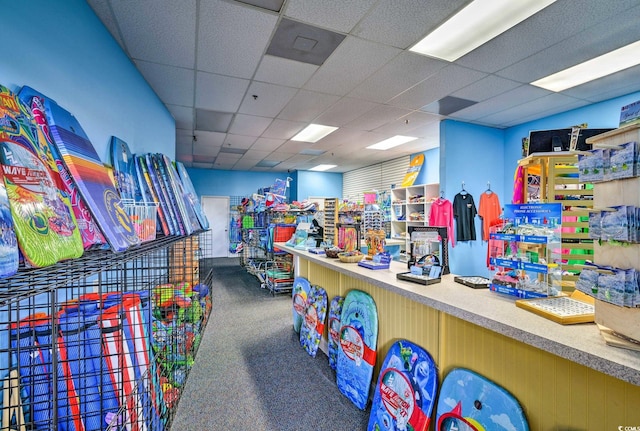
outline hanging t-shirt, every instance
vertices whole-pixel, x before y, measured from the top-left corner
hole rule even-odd
[[[453,203],[453,213],[455,221],[456,231],[456,241],[465,241],[476,240],[475,222],[475,218],[477,211],[473,198],[469,193],[459,193],[455,195]]]
[[[491,191],[487,191],[481,194],[480,199],[478,214],[482,219],[482,240],[489,241],[489,228],[492,222],[500,217],[501,211],[500,201],[497,194]]]
[[[443,198],[440,198],[432,202],[429,215],[429,226],[442,227],[447,227],[447,235],[452,247],[455,247],[455,240],[453,234],[453,210],[451,201]]]

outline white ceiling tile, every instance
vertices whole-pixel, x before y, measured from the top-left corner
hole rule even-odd
[[[370,131],[390,122],[394,121],[410,113],[410,110],[387,105],[379,105],[355,120],[349,122],[346,126],[357,129]]]
[[[263,83],[254,81],[250,86],[245,97],[240,106],[239,111],[241,113],[259,116],[272,117],[277,116],[286,105],[294,96],[298,90],[293,88],[278,86],[278,85]]]
[[[465,120],[475,120],[481,117],[500,112],[512,108],[521,104],[525,101],[532,100],[551,94],[549,91],[536,87],[528,85],[523,85],[492,98],[454,113],[450,117]]]
[[[243,155],[242,159],[245,160],[253,160],[255,164],[256,159],[257,160],[261,160],[267,157],[272,151],[273,150],[262,150],[250,149]]]
[[[271,152],[281,146],[285,141],[284,139],[272,139],[274,138],[259,137],[253,145],[250,150],[254,150],[267,151]]]
[[[117,18],[113,14],[109,2],[101,0],[87,0],[87,2],[101,21],[124,51],[127,52],[126,46],[122,38],[118,26]]]
[[[451,64],[398,96],[390,100],[389,104],[410,109],[419,109],[425,106],[475,82],[487,76],[485,73],[480,72]]]
[[[163,65],[137,60],[135,62],[136,66],[159,97],[164,103],[186,106],[191,106],[193,103],[194,81],[193,71],[188,69]]]
[[[256,137],[241,135],[235,135],[228,133],[224,141],[224,145],[232,148],[243,149],[247,149],[251,147],[254,143],[256,141]]]
[[[214,169],[221,170],[231,170],[237,162],[237,160],[230,160],[218,161],[216,158],[216,161],[213,166]]]
[[[403,0],[402,2],[386,1],[380,1],[355,29],[353,34],[360,37],[404,49],[410,47],[431,31],[437,27],[439,23],[452,15],[469,1],[465,0],[431,0],[427,2],[419,0]]]
[[[582,101],[557,93],[553,93],[534,100],[517,105],[506,110],[488,116],[480,117],[478,120],[491,123],[495,122],[501,124],[512,120],[519,117],[522,118],[538,115],[543,116],[545,112],[558,112],[567,110],[574,106],[586,103]]]
[[[294,153],[296,154],[303,150],[313,148],[311,143],[295,141],[287,141],[275,150],[278,152]]]
[[[263,12],[257,9],[221,0],[202,0],[200,4],[198,38],[197,43],[198,55],[197,66],[198,70],[250,79],[254,74],[262,55],[275,28],[277,20],[277,14]]]
[[[353,37],[347,36],[334,52],[304,86],[305,89],[330,94],[345,95],[354,89],[359,83],[377,70],[397,55],[401,51],[396,48],[374,43]]]
[[[482,101],[518,87],[521,85],[520,83],[493,75],[489,75],[451,94],[452,96],[478,102]]]
[[[194,132],[196,138],[196,142],[204,145],[215,146],[219,147],[223,145],[226,134],[224,133],[217,132],[199,131]]]
[[[588,33],[600,31],[594,28],[598,22],[638,4],[636,0],[625,0],[610,2],[599,0],[565,0],[555,2],[540,12],[512,28],[463,57],[457,60],[457,64],[488,72],[496,72],[533,55],[534,56],[564,40],[583,31]],[[522,80],[513,75],[502,75],[520,82],[531,82],[526,80]],[[549,59],[550,64],[555,60]],[[580,50],[578,43],[576,50]],[[537,67],[546,65],[542,63]]]
[[[216,156],[219,152],[220,146],[207,144],[207,143],[197,141],[193,143],[193,155],[210,156]]]
[[[234,164],[233,169],[234,170],[248,170],[254,167],[257,161],[258,160],[244,159],[240,159]]]
[[[267,117],[263,117],[241,114],[236,114],[229,130],[229,133],[240,134],[257,137],[261,135],[271,123],[272,119]]]
[[[339,96],[313,92],[305,90],[299,90],[297,94],[292,98],[278,116],[278,118],[282,119],[295,121],[310,122],[331,105],[339,100]]]
[[[290,121],[286,120],[275,119],[271,124],[265,131],[262,136],[266,138],[284,139],[285,140],[289,139],[294,136],[307,125],[306,123]]]
[[[291,18],[320,27],[340,32],[347,33],[358,23],[368,10],[378,0],[342,0],[338,2],[334,0],[287,0],[284,15]]]
[[[197,72],[196,85],[196,107],[211,110],[223,112],[235,112],[238,108],[246,92],[250,82],[249,80],[242,79],[202,72]]]
[[[316,143],[311,147],[312,149],[325,150],[329,151],[338,146],[345,145],[349,143],[358,142],[369,132],[362,130],[346,127],[342,127],[332,133]]]
[[[414,111],[406,115],[393,120],[374,129],[374,132],[386,134],[390,136],[398,135],[402,135],[416,137],[420,137],[413,133],[414,130],[421,131],[421,126],[432,123],[439,124],[440,118],[438,115],[427,113],[420,111]]]
[[[597,102],[615,97],[632,93],[640,90],[640,66],[636,66],[625,70],[579,86],[561,92],[569,96],[591,101],[592,102]]]
[[[605,20],[590,28],[545,49],[507,68],[500,70],[497,75],[527,83],[572,66],[610,51],[640,39],[640,6],[626,12],[623,17],[618,17],[614,20]]]
[[[194,124],[194,109],[191,107],[166,104],[167,108],[173,117],[175,121],[175,125],[176,129],[185,129],[190,131],[193,130]]]
[[[118,21],[119,27],[130,55],[135,59],[188,68],[193,68],[195,63],[195,46],[196,0],[186,0],[178,2],[171,0],[139,0],[135,2],[119,1],[109,2]]]
[[[446,66],[449,63],[409,52],[403,52],[399,55],[357,86],[349,95],[355,97],[382,103],[387,101],[407,90],[435,73]]]
[[[341,99],[315,119],[316,122],[322,124],[339,127],[357,118],[378,105],[373,102],[355,98],[346,97]]]
[[[269,55],[265,55],[259,65],[254,80],[285,86],[297,88],[301,88],[304,84],[315,72],[318,68],[318,66],[288,59]]]
[[[242,156],[243,155],[239,154],[219,152],[217,155],[216,160],[216,164],[219,162],[224,164],[228,163],[235,164]]]

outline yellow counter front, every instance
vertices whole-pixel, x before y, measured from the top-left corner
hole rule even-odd
[[[515,396],[524,408],[531,430],[616,430],[634,426],[640,431],[640,353],[607,346],[595,324],[561,325],[515,306],[513,298],[491,292],[487,289],[471,289],[453,281],[454,275],[443,276],[441,283],[426,286],[396,279],[396,273],[408,271],[405,263],[393,262],[389,270],[371,270],[292,248],[282,244],[276,246],[294,255],[295,273],[326,289],[329,299],[337,295],[344,296],[349,290],[358,289],[369,293],[375,300],[379,315],[378,357],[374,376],[375,380],[386,352],[395,340],[403,338],[420,345],[430,352],[439,368],[440,380],[453,368],[462,367],[470,369],[501,385]],[[326,328],[322,345],[326,346]]]

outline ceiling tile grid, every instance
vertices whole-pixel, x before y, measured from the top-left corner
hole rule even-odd
[[[637,0],[560,0],[453,62],[418,55],[407,50],[423,37],[466,5],[470,0],[412,0],[394,1],[372,0],[292,0],[267,2],[271,10],[260,8],[260,1],[210,0],[140,0],[132,3],[118,0],[86,0],[165,105],[176,121],[176,157],[190,167],[268,171],[308,169],[321,162],[339,165],[328,172],[343,172],[439,146],[439,122],[446,118],[503,128],[640,90],[640,65],[556,94],[530,85],[531,81],[640,38],[640,5]],[[292,137],[311,122],[340,128],[314,144],[289,141]],[[281,49],[297,61],[268,54],[274,36],[285,23],[308,29],[309,33],[289,35]],[[339,43],[318,65],[305,61],[320,42],[313,37],[330,31]],[[415,136],[416,140],[387,151],[369,150],[365,147],[397,134]],[[476,103],[447,115],[437,113],[447,100]]]

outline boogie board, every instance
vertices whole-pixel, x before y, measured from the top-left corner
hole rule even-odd
[[[142,197],[137,180],[134,159],[127,143],[113,135],[110,142],[110,147],[111,161],[116,187],[119,192],[122,199],[127,199],[136,202],[141,201]]]
[[[145,156],[146,167],[153,186],[160,201],[160,205],[164,205],[165,216],[170,224],[171,225],[172,233],[176,235],[184,235],[185,233],[181,220],[175,212],[175,208],[171,201],[165,184],[157,167],[152,154],[148,153]]]
[[[202,228],[206,230],[209,228],[209,223],[194,187],[186,169],[181,162],[175,162],[175,167],[183,186],[186,196],[186,200],[191,206],[193,208]]]
[[[440,391],[437,408],[437,431],[444,431],[458,430],[462,431],[507,430],[528,431],[529,429],[523,410],[516,399],[502,387],[474,372],[466,369],[458,368],[448,373],[443,382]]]
[[[43,151],[40,152],[40,157],[51,166],[52,170],[57,170],[59,174],[55,179],[57,183],[57,187],[68,196],[72,210],[76,218],[76,222],[81,235],[84,249],[87,250],[95,246],[108,246],[107,242],[80,193],[61,156],[51,136],[49,127],[45,113],[44,102],[40,97],[29,95],[28,86],[25,91],[19,92],[18,96],[22,102],[32,110],[33,117],[35,122],[40,129],[46,141],[47,146],[42,146]]]
[[[11,92],[6,88],[0,85],[0,129],[2,136],[0,143],[0,156],[6,189],[18,244],[27,263],[35,268],[51,265],[61,260],[79,257],[83,254],[82,240],[68,199],[56,186],[54,174],[49,165],[40,158],[39,153],[46,144],[46,140],[33,120],[29,109]]]
[[[311,286],[307,300],[307,306],[303,322],[300,329],[300,342],[310,356],[315,357],[324,331],[327,310],[327,295],[325,289],[319,286]]]
[[[406,174],[405,175],[401,184],[401,187],[405,187],[412,186],[419,175],[421,170],[424,163],[425,158],[424,154],[420,153],[412,157]]]
[[[426,431],[429,427],[432,412],[436,401],[438,378],[436,365],[429,353],[422,348],[406,340],[399,340],[394,343],[389,350],[383,362],[374,394],[369,422],[367,430],[372,431],[380,430],[391,431],[411,429],[417,431]]]
[[[293,317],[293,325],[295,332],[299,333],[303,322],[305,313],[306,313],[307,301],[311,287],[309,281],[303,277],[295,277],[294,279],[292,291]]]
[[[138,245],[139,241],[129,217],[123,208],[119,196],[107,172],[90,140],[75,117],[52,100],[25,85],[20,92],[25,97],[39,96],[43,101],[47,120],[52,138],[67,168],[74,179],[82,196],[85,200],[101,230],[114,252],[123,251],[134,245]]]
[[[185,223],[190,225],[192,230],[195,231],[202,229],[200,222],[192,205],[187,199],[186,193],[173,163],[169,157],[162,154],[158,154],[160,166],[166,171],[169,186],[173,190],[179,210]]]
[[[338,352],[336,371],[337,385],[340,391],[360,409],[364,410],[367,404],[376,358],[376,353],[378,330],[378,318],[376,305],[372,297],[364,291],[352,290],[346,295],[342,310],[340,330],[340,348]]]
[[[7,194],[3,176],[0,168],[0,278],[11,276],[17,272],[19,264],[19,256],[17,239],[14,230],[9,200]]]
[[[340,320],[344,297],[340,296],[335,296],[331,301],[329,308],[329,313],[328,322],[329,326],[328,331],[328,358],[330,367],[335,370],[337,361],[337,353],[339,348],[340,328]]]
[[[157,210],[157,217],[160,223],[159,224],[164,235],[171,235],[175,234],[173,226],[166,213],[165,201],[161,200],[153,184],[146,162],[146,155],[137,155],[139,156],[134,156],[136,161],[136,166],[141,183],[141,189],[145,194],[145,196],[158,205]]]

